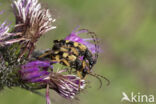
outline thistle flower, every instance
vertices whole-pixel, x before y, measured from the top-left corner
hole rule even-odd
[[[40,84],[41,88],[43,88],[47,87],[46,94],[46,96],[47,104],[50,104],[49,89],[53,89],[55,91],[60,95],[68,99],[73,99],[79,92],[79,88],[80,90],[84,89],[85,85],[85,81],[74,75],[66,75],[60,74],[66,70],[61,70],[58,72],[53,72],[53,66],[51,66],[50,62],[46,61],[33,61],[21,66],[22,69],[19,71],[21,75],[22,80],[27,82],[28,83],[35,83]]]
[[[11,37],[13,38],[9,39],[8,39],[2,44],[6,45],[15,43],[20,42],[22,43],[22,52],[19,58],[23,56],[26,52],[28,52],[28,56],[31,54],[34,49],[35,46],[34,45],[38,39],[39,38],[44,34],[49,31],[56,28],[56,27],[51,24],[56,20],[52,18],[50,13],[48,9],[42,9],[40,3],[38,3],[38,0],[16,0],[18,1],[13,1],[12,6],[14,13],[14,14],[16,18],[16,24],[13,32]]]
[[[48,83],[50,88],[55,90],[57,92],[62,96],[68,99],[73,99],[75,95],[79,93],[79,89],[80,90],[84,89],[85,85],[85,80],[80,79],[80,78],[75,75],[62,75],[62,74],[58,72],[56,73],[51,73],[49,77],[45,78],[45,80],[46,80],[50,83]]]
[[[0,61],[1,59],[0,68],[0,90],[4,88],[6,86],[10,88],[13,87],[20,87],[33,92],[40,89],[45,89],[46,87],[46,98],[47,104],[51,104],[50,100],[49,91],[51,89],[57,92],[58,94],[67,99],[73,99],[80,91],[84,89],[86,85],[86,81],[75,75],[75,73],[67,74],[67,69],[60,69],[62,70],[56,72],[53,68],[53,66],[55,62],[50,61],[45,58],[46,61],[40,61],[35,59],[38,59],[37,55],[33,55],[32,52],[33,52],[35,48],[35,44],[40,37],[47,32],[51,30],[57,28],[51,24],[56,21],[51,16],[48,9],[42,9],[40,3],[38,3],[38,0],[14,0],[12,4],[13,11],[16,19],[16,23],[14,29],[9,34],[9,25],[6,21],[1,24],[0,27],[0,46],[4,46],[5,47],[0,47]],[[65,38],[65,40],[69,40],[71,41],[78,42],[85,45],[94,55],[98,54],[99,50],[99,46],[96,44],[98,40],[97,39],[94,35],[94,33],[90,32],[87,30],[81,30],[76,32],[76,28],[70,35]],[[84,39],[78,36],[78,35],[82,33],[89,34],[93,37],[91,38]],[[80,57],[78,56],[74,56],[81,59],[82,61],[84,56]],[[26,55],[31,57],[28,59],[27,57],[23,57],[23,56],[27,56]],[[89,42],[91,41],[95,42],[93,43]],[[30,60],[36,60],[36,61],[30,61]],[[89,63],[89,60],[85,61]]]
[[[94,53],[98,53],[100,50],[98,45],[97,47],[98,41],[98,40],[95,35],[95,33],[91,32],[90,33],[87,29],[83,29],[78,31],[77,30],[78,27],[74,29],[65,39],[66,40],[77,42],[83,44],[94,54]],[[84,39],[77,35],[82,34],[84,34],[82,33],[88,34],[92,36],[92,38],[86,38]],[[94,43],[89,42],[91,41],[94,41]]]
[[[18,1],[14,1],[14,3],[12,5],[14,12],[14,14],[16,18],[16,26],[17,32],[22,32],[25,38],[27,39],[31,39],[33,37],[39,38],[41,35],[49,31],[50,30],[57,28],[54,26],[52,26],[52,23],[55,22],[55,19],[52,18],[50,13],[48,9],[43,9],[41,8],[41,4],[37,2],[39,1],[37,0],[16,0]],[[24,29],[23,30],[21,29],[24,25]]]
[[[22,65],[21,68],[23,68],[19,71],[21,75],[22,80],[30,83],[43,82],[46,77],[49,77],[47,76],[51,73],[47,71],[49,70],[47,69],[51,68],[52,70],[52,65],[51,67],[50,62],[44,61],[33,61],[26,64],[27,65]]]

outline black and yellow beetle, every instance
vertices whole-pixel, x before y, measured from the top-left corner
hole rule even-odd
[[[92,53],[90,52],[86,46],[80,43],[66,40],[54,40],[54,45],[52,49],[53,50],[50,50],[46,52],[42,55],[41,54],[40,58],[44,57],[51,58],[52,61],[61,63],[62,64],[72,68],[76,69],[76,71],[81,72],[82,77],[83,79],[86,75],[88,71],[90,71],[96,62],[96,61],[93,57]]]
[[[106,78],[102,76],[96,74],[92,72],[92,69],[95,64],[96,64],[98,56],[98,50],[99,46],[97,44],[96,40],[94,39],[96,51],[97,51],[94,56],[91,51],[83,44],[77,42],[61,39],[63,40],[54,40],[54,44],[51,50],[46,51],[45,53],[38,57],[41,59],[44,58],[44,59],[47,58],[54,62],[56,62],[62,64],[71,68],[71,69],[75,69],[79,77],[83,79],[88,74],[89,74],[99,79],[102,84],[100,77],[101,77],[107,80],[109,84],[109,80]]]

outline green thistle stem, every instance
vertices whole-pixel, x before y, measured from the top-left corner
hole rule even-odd
[[[4,88],[5,86],[9,87],[9,88],[18,86],[24,88],[28,89],[35,88],[36,85],[32,84],[26,85],[21,79],[19,74],[20,66],[28,61],[26,57],[28,55],[26,54],[23,56],[19,62],[17,61],[18,57],[21,53],[21,44],[17,43],[11,45],[10,46],[0,47],[0,62],[1,60],[0,67],[0,90]]]

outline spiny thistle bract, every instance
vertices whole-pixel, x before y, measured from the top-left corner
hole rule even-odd
[[[13,0],[12,7],[13,11],[16,21],[14,28],[10,31],[10,25],[7,21],[3,22],[0,26],[0,83],[0,91],[5,87],[20,87],[35,93],[40,89],[46,89],[46,100],[47,104],[51,104],[49,94],[49,90],[51,89],[55,91],[63,97],[68,99],[72,99],[84,89],[86,85],[86,81],[79,76],[73,72],[69,73],[68,68],[72,69],[70,66],[66,69],[60,69],[57,72],[53,65],[58,64],[62,64],[56,60],[56,62],[46,58],[42,60],[38,58],[40,56],[34,51],[35,47],[35,44],[39,38],[47,32],[51,30],[57,28],[52,23],[56,21],[53,19],[48,9],[42,8],[40,3],[38,3],[38,0]],[[95,42],[97,42],[98,39],[94,37],[92,38],[84,39],[79,37],[78,34],[83,33],[93,34],[86,30],[81,30],[77,32],[74,30],[71,34],[64,39],[69,41],[81,43],[86,46],[95,57],[96,59],[100,50],[98,45],[96,48],[96,43],[90,43],[88,40],[92,40]],[[75,56],[83,62],[83,57]],[[91,60],[85,60],[86,64],[90,64],[89,61]]]

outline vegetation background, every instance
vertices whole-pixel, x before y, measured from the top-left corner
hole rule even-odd
[[[83,28],[96,32],[101,42],[101,46],[104,52],[100,54],[98,62],[94,68],[95,71],[100,74],[107,77],[111,82],[111,83],[107,88],[105,79],[103,82],[103,87],[100,89],[98,89],[100,83],[95,78],[89,77],[88,78],[91,82],[91,88],[87,88],[87,91],[79,95],[80,100],[80,104],[121,104],[122,92],[125,92],[130,95],[131,92],[144,94],[148,95],[152,94],[156,96],[156,5],[156,0],[40,0],[45,8],[49,8],[52,12],[53,16],[58,20],[55,23],[57,29],[51,31],[41,38],[37,44],[37,49],[43,49],[50,48],[54,39],[61,39],[70,33],[75,27],[79,25]],[[7,88],[0,93],[0,104],[45,104],[45,99],[22,89],[18,88],[9,89]],[[14,19],[12,11],[10,5],[12,0],[0,0],[0,10],[5,10],[5,14],[0,15],[1,21],[8,20],[14,23]],[[51,94],[52,100],[52,104],[63,104],[66,102],[64,98],[57,97],[58,95],[53,92]],[[122,104],[131,104],[126,102],[122,102]]]

